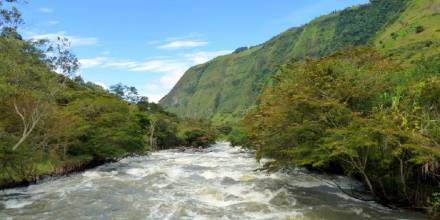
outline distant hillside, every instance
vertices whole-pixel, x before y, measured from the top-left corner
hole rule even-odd
[[[423,55],[425,57],[440,53],[440,0],[413,0],[409,2],[406,10],[391,24],[383,31],[378,34],[375,40],[375,46],[382,49],[395,56],[400,56],[402,61],[414,60],[421,58]]]
[[[184,117],[209,118],[216,122],[233,122],[240,118],[248,108],[255,103],[258,95],[271,76],[275,74],[279,65],[292,60],[301,60],[308,56],[317,57],[328,55],[348,45],[365,45],[371,43],[381,44],[388,48],[399,48],[388,36],[391,29],[400,30],[395,21],[404,15],[409,16],[405,11],[409,2],[420,2],[429,0],[416,1],[398,0],[371,0],[371,3],[353,7],[318,18],[301,27],[291,29],[277,36],[263,44],[247,49],[242,48],[231,54],[217,58],[207,63],[196,66],[188,70],[168,95],[161,100],[160,104],[170,111]],[[398,37],[407,37],[402,35],[398,31]],[[390,30],[385,28],[390,25]],[[437,10],[436,5],[433,10]],[[378,38],[378,33],[382,33]]]

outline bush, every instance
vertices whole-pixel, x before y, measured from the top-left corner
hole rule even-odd
[[[415,32],[417,33],[421,33],[426,29],[422,26],[417,26]]]
[[[234,53],[238,53],[248,50],[248,47],[241,47],[237,48],[234,52]]]
[[[258,106],[248,113],[243,122],[243,134],[233,132],[233,139],[252,147],[257,150],[256,158],[271,157],[281,164],[290,164],[311,167],[330,172],[335,167],[342,168],[345,173],[363,181],[369,190],[380,200],[418,207],[430,206],[429,200],[434,192],[438,191],[440,155],[438,151],[440,140],[440,78],[431,74],[437,72],[433,65],[433,60],[427,59],[430,68],[417,68],[416,74],[403,75],[400,67],[375,51],[364,48],[353,48],[321,59],[309,59],[304,62],[287,65],[281,68],[282,74],[274,78],[274,84],[266,89],[261,96]],[[418,74],[422,69],[425,73]]]
[[[186,131],[184,135],[185,142],[187,146],[196,147],[207,147],[215,142],[215,137],[211,134],[209,132],[196,129],[194,130]]]

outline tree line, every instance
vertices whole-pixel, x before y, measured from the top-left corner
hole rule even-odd
[[[119,84],[112,86],[109,91],[91,82],[86,82],[79,76],[74,76],[79,67],[78,59],[70,52],[68,39],[60,38],[54,42],[43,40],[34,41],[24,40],[16,29],[23,23],[19,10],[14,6],[15,0],[0,1],[0,25],[1,29],[0,42],[0,188],[10,185],[33,182],[43,175],[51,174],[58,170],[65,170],[83,164],[105,162],[132,155],[145,155],[152,151],[185,145],[185,146],[204,147],[214,142],[217,130],[202,120],[179,119],[174,115],[166,112],[158,105],[139,95],[136,88]]]
[[[275,158],[274,162],[266,163],[266,169],[272,170],[292,166],[303,166],[323,172],[344,174],[361,180],[378,201],[388,204],[394,204],[427,210],[435,214],[440,206],[440,60],[438,56],[422,58],[411,66],[397,63],[392,59],[373,49],[367,48],[348,48],[333,55],[317,59],[307,59],[303,62],[294,62],[282,66],[280,74],[276,75],[260,97],[257,105],[250,110],[237,129],[233,130],[229,136],[233,144],[247,146],[256,149],[256,156],[259,161],[263,157]]]

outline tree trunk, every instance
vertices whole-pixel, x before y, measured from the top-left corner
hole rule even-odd
[[[376,194],[374,190],[373,186],[366,173],[364,172],[366,171],[361,171],[361,175],[363,176],[364,180],[366,183],[371,193],[373,193],[374,196],[376,196]]]
[[[39,110],[38,106],[35,108],[30,119],[26,119],[25,114],[21,113],[16,104],[17,103],[14,103],[14,107],[16,112],[19,116],[22,121],[23,126],[23,130],[22,135],[18,142],[12,147],[13,152],[14,151],[27,139],[41,119],[42,115]]]
[[[153,150],[156,150],[156,142],[154,137],[155,129],[155,121],[152,121],[150,124],[150,135],[149,139],[150,145]]]

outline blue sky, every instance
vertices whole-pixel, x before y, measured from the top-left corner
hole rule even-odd
[[[71,39],[73,52],[77,55],[81,63],[80,73],[85,80],[94,82],[106,87],[120,82],[124,84],[137,87],[141,94],[149,97],[151,101],[156,101],[166,94],[189,67],[208,61],[216,56],[228,53],[239,47],[259,44],[284,31],[289,28],[301,25],[318,16],[353,5],[365,3],[369,0],[190,0],[128,0],[124,1],[108,0],[38,0],[21,6],[26,23],[21,31],[26,38],[46,38],[53,39],[57,36],[64,36]]]

